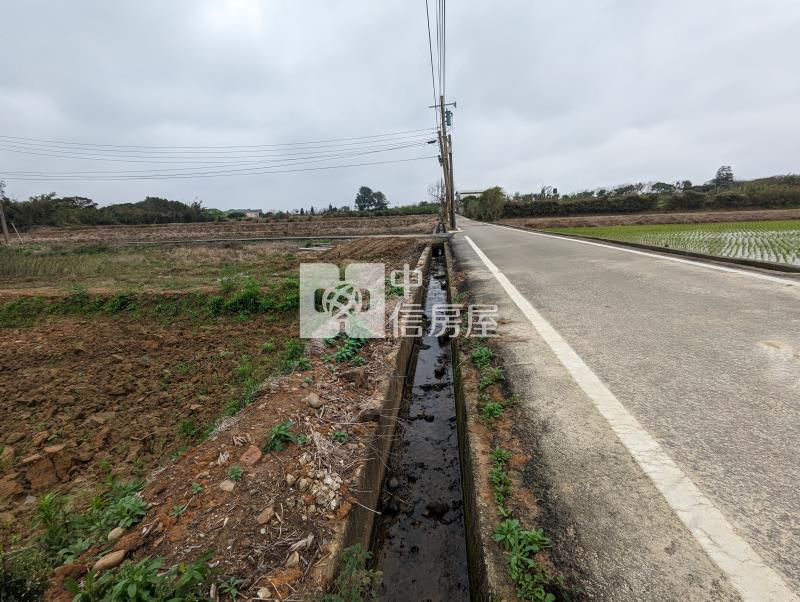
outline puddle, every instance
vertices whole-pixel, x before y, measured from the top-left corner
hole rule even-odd
[[[378,596],[380,600],[409,600],[452,601],[469,599],[468,563],[466,546],[451,356],[449,343],[433,337],[424,337],[419,341],[412,387],[408,387],[378,509],[382,512],[376,523],[373,546],[375,568],[384,573]],[[447,304],[445,258],[440,254],[432,257],[424,310],[429,322],[433,304]]]

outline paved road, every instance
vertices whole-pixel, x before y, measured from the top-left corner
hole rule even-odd
[[[529,476],[532,487],[540,490],[562,560],[594,599],[791,600],[800,586],[800,280],[763,279],[744,273],[711,269],[688,262],[472,222],[461,217],[453,243],[456,262],[479,299],[497,303],[507,322],[503,326],[504,353],[516,389],[525,399],[525,431],[538,466]],[[514,303],[513,288],[521,295]]]

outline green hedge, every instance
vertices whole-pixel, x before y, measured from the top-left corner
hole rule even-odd
[[[729,191],[714,193],[689,190],[674,194],[629,194],[617,196],[590,196],[568,197],[529,201],[505,201],[503,207],[503,217],[509,218],[520,217],[566,216],[599,214],[638,213],[654,211],[763,209],[795,208],[800,206],[800,188],[782,187],[777,189]],[[470,208],[464,211],[467,217],[478,210]]]

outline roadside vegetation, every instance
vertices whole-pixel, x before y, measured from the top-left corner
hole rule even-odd
[[[683,250],[725,257],[765,261],[800,266],[800,220],[782,220],[778,221],[764,221],[688,224],[641,225],[598,227],[552,228],[552,232],[580,235]]]
[[[34,510],[33,524],[39,534],[23,546],[7,552],[0,550],[0,600],[32,601],[41,600],[49,583],[50,571],[60,565],[72,562],[92,548],[97,556],[111,551],[114,542],[107,536],[115,530],[122,531],[139,524],[149,507],[140,494],[144,482],[135,480],[124,482],[109,472],[105,480],[90,498],[50,492],[40,497]],[[65,586],[75,601],[126,600],[135,601],[158,600],[206,600],[200,589],[213,573],[208,564],[211,554],[204,554],[192,563],[165,567],[163,558],[145,558],[137,562],[128,561],[99,575],[92,570],[79,582],[68,579]]]
[[[477,409],[479,418],[492,434],[493,447],[490,453],[491,470],[488,476],[496,513],[496,520],[493,532],[493,540],[503,549],[507,562],[507,573],[520,599],[537,602],[554,602],[556,598],[554,591],[564,591],[561,577],[547,569],[538,555],[549,546],[549,541],[541,528],[526,529],[521,522],[521,516],[515,515],[514,478],[511,468],[513,437],[510,431],[511,417],[505,413],[519,402],[516,395],[509,395],[503,386],[505,382],[505,373],[496,356],[494,349],[487,344],[487,340],[479,339],[472,341],[468,351],[477,382]]]
[[[330,593],[326,594],[321,598],[321,602],[365,602],[377,600],[377,589],[381,581],[381,572],[365,568],[372,556],[371,552],[363,550],[359,543],[343,550],[339,560],[339,571]]]
[[[616,187],[582,191],[571,194],[561,194],[555,187],[545,186],[537,193],[507,195],[500,187],[489,188],[480,195],[464,197],[461,201],[461,211],[466,217],[486,221],[495,221],[504,218],[553,216],[566,216],[629,213],[757,209],[774,209],[800,207],[800,175],[787,175],[744,181],[736,180],[730,166],[722,166],[711,180],[702,184],[695,184],[687,180],[672,183],[658,182],[627,184]]]

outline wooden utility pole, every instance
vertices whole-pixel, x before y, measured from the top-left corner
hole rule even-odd
[[[455,218],[455,195],[453,175],[452,141],[449,133],[447,136],[448,156],[449,188],[450,196],[448,217],[450,229],[456,229]]]
[[[2,229],[5,242],[5,244],[10,246],[10,242],[9,235],[5,218],[3,207],[3,202],[5,198],[4,183],[0,183],[0,224],[2,225]]]
[[[443,171],[442,183],[444,188],[443,207],[442,215],[443,221],[449,229],[450,216],[449,203],[449,177],[448,156],[445,137],[441,129],[438,134],[440,153],[440,161]]]
[[[444,96],[440,94],[438,106],[440,113],[440,121],[441,127],[439,133],[439,140],[445,188],[445,217],[449,229],[455,229],[454,194],[452,164],[452,153],[450,136],[447,134]]]

